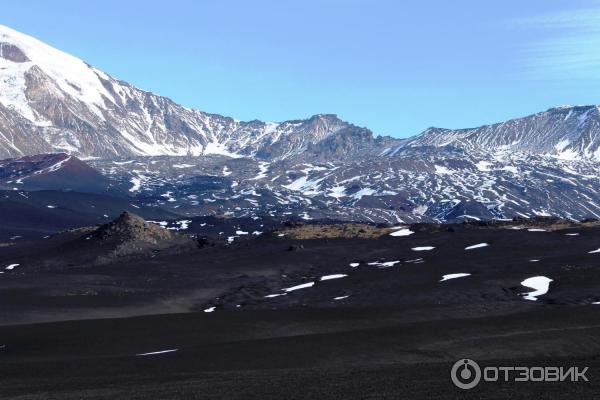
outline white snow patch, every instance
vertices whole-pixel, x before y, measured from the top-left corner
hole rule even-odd
[[[159,195],[162,197],[166,199],[167,199],[168,202],[174,202],[177,200],[172,196],[173,192],[171,191],[167,191],[166,193]]]
[[[140,190],[142,181],[139,177],[132,177],[130,181],[131,182],[133,186],[129,189],[129,192],[135,192]]]
[[[174,164],[172,168],[183,169],[194,167],[194,165],[192,164],[187,164],[184,163],[180,164]]]
[[[452,273],[454,274],[449,274],[443,275],[441,280],[439,281],[441,282],[452,279],[460,278],[472,275],[469,273]]]
[[[367,264],[370,265],[381,267],[392,267],[396,264],[400,263],[399,259],[395,261],[381,262],[372,262]]]
[[[330,275],[321,276],[320,281],[324,281],[329,280],[343,278],[349,276],[346,274],[334,274]]]
[[[166,349],[168,350],[163,350],[159,351],[144,353],[136,354],[136,356],[146,356],[162,354],[174,352],[178,351],[178,349]]]
[[[553,280],[544,276],[536,276],[524,280],[521,283],[523,286],[535,289],[535,291],[522,294],[526,300],[536,301],[538,296],[543,295],[547,293],[549,289],[549,285]]]
[[[441,175],[445,175],[453,173],[454,171],[444,166],[436,165],[434,165],[435,171],[436,174]]]
[[[375,190],[368,188],[363,188],[355,193],[352,197],[353,198],[357,200],[359,200],[363,197],[366,196],[370,196],[376,193],[376,190]]]
[[[338,199],[345,196],[346,187],[338,185],[339,186],[335,186],[328,189],[329,192],[328,192],[327,196],[332,197]]]
[[[480,243],[478,244],[466,247],[465,250],[470,250],[474,249],[481,248],[489,246],[489,244],[487,243]]]
[[[570,143],[571,142],[567,139],[564,139],[560,141],[554,146],[556,150],[558,153],[562,153],[568,146]]]
[[[268,173],[270,163],[268,162],[261,161],[258,166],[259,168],[259,172],[254,178],[250,178],[250,180],[258,180],[263,179],[267,177],[267,171]]]
[[[305,211],[305,212],[299,215],[299,217],[300,217],[304,220],[310,220],[314,219],[308,214],[309,213]]]
[[[233,158],[240,158],[244,156],[228,151],[224,144],[212,142],[213,143],[208,143],[204,149],[204,150],[203,154],[214,154],[227,156]]]
[[[491,171],[490,165],[491,167],[492,163],[485,161],[479,161],[479,162],[475,164],[476,169],[482,172],[486,172]]]
[[[289,292],[301,289],[308,288],[314,286],[315,283],[313,282],[309,282],[307,283],[306,283],[298,285],[288,288],[284,288],[283,291],[288,292]]]
[[[399,228],[399,229],[389,234],[390,236],[399,237],[408,236],[412,234],[414,234],[414,232],[407,228]]]
[[[181,230],[187,230],[192,222],[191,220],[181,220],[179,221],[175,221],[175,225],[176,224],[179,226],[177,227],[170,227],[166,229],[178,231]],[[158,223],[162,226],[163,226],[162,223]]]
[[[432,246],[422,246],[418,247],[415,247],[410,250],[417,251],[430,251],[436,248]]]

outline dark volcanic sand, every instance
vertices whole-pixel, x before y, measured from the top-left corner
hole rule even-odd
[[[19,267],[0,275],[0,346],[1,398],[123,398],[127,399],[188,398],[227,399],[314,398],[593,398],[599,388],[600,322],[600,296],[600,254],[588,254],[600,247],[599,228],[578,228],[567,231],[547,232],[455,226],[454,232],[424,230],[407,237],[385,237],[378,239],[293,240],[271,236],[181,253],[160,252],[146,258],[101,266],[67,265],[77,250],[69,248],[70,238],[65,236],[1,249],[0,264],[21,263]],[[452,386],[448,373],[453,362],[466,356],[487,365],[566,365],[589,366],[588,383],[484,383],[467,393]],[[548,292],[536,301],[526,301],[521,294],[535,290],[519,285],[524,279],[540,275],[553,279]],[[43,267],[38,263],[59,246],[63,246],[64,263]],[[263,297],[306,282],[316,282],[315,286],[274,298]],[[443,274],[472,273],[468,277],[439,282]],[[367,262],[402,261],[389,268],[379,268]],[[320,276],[342,273],[348,277],[319,282]],[[170,349],[179,351],[144,357],[136,354]],[[484,241],[491,246],[468,251],[464,248]],[[414,252],[412,246],[436,246],[432,251]],[[358,268],[350,268],[350,262],[362,262]],[[207,314],[201,311],[214,306],[216,311]],[[580,236],[564,236],[568,232],[579,232]],[[73,319],[69,322],[39,323]],[[423,263],[410,262],[423,257]]]
[[[580,395],[590,398],[600,391],[598,368],[600,314],[590,307],[558,306],[547,307],[541,306],[522,313],[494,317],[452,318],[452,310],[444,314],[443,309],[419,310],[418,317],[423,318],[430,310],[439,320],[414,322],[414,310],[406,311],[398,308],[326,309],[283,311],[226,311],[210,314],[186,314],[105,320],[81,321],[0,328],[0,335],[5,344],[0,365],[2,398],[93,398],[155,399],[160,398],[242,399],[387,398],[573,398]],[[449,378],[451,361],[470,356],[485,365],[573,365],[590,367],[587,383],[481,383],[479,387],[468,392],[452,387]],[[168,349],[179,349],[175,352],[149,356],[135,355]]]

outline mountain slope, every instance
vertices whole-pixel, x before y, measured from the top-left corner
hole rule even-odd
[[[62,153],[57,154],[41,154],[25,157],[0,160],[0,189],[45,190],[51,190],[76,191],[90,193],[100,193],[115,192],[119,190],[112,187],[110,180],[101,173],[75,157]]]
[[[244,122],[183,107],[166,98],[139,89],[125,82],[117,80],[76,58],[53,48],[35,39],[0,25],[0,157],[15,157],[40,153],[65,152],[81,157],[155,156],[159,155],[194,156],[205,154],[223,154],[233,156],[255,156],[260,158],[279,159],[300,155],[310,148],[312,153],[321,158],[346,155],[348,150],[344,145],[338,150],[330,141],[322,152],[318,143],[334,135],[351,142],[358,139],[361,150],[374,155],[397,140],[391,138],[373,139],[371,132],[338,119],[335,115],[316,115],[309,119],[272,123],[257,121]]]
[[[16,157],[0,163],[0,188],[28,190],[65,190],[116,194],[144,205],[169,209],[182,216],[211,215],[228,217],[287,216],[300,218],[398,222],[427,220],[450,221],[478,218],[511,218],[517,216],[553,215],[570,218],[600,217],[599,169],[600,153],[600,112],[598,106],[566,106],[502,123],[460,130],[430,128],[418,136],[404,140],[374,136],[368,129],[357,127],[328,114],[276,124],[257,121],[244,122],[183,107],[166,98],[135,88],[30,37],[0,26],[0,157]],[[42,153],[67,153],[55,155],[23,156]],[[88,165],[75,157],[90,158]]]
[[[600,161],[600,108],[596,106],[562,106],[529,116],[511,120],[501,123],[470,129],[451,130],[447,129],[431,128],[408,141],[403,148],[407,149],[428,146],[440,147],[449,146],[460,148],[470,152],[495,152],[499,151],[516,152],[535,154],[545,154],[562,159],[573,160],[591,160]]]
[[[459,149],[435,148],[428,147],[399,156],[312,163],[292,159],[276,162],[268,162],[246,158],[234,159],[223,157],[179,157],[141,158],[124,161],[104,160],[90,160],[90,164],[114,180],[116,185],[145,204],[172,209],[183,215],[221,215],[227,217],[280,216],[310,220],[324,219],[382,222],[440,221],[545,216],[551,215],[575,219],[600,218],[600,176],[597,162],[586,160],[562,160],[552,156],[504,153],[493,156],[481,154],[467,154]]]

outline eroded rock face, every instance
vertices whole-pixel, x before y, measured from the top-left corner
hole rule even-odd
[[[28,57],[25,54],[21,49],[14,45],[10,43],[0,42],[0,57],[13,62],[20,63],[29,61]]]

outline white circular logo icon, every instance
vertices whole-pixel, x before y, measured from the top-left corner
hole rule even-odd
[[[474,388],[481,381],[481,370],[478,364],[474,361],[470,359],[461,359],[454,364],[451,370],[451,378],[454,385],[461,389],[465,389],[466,390]]]

